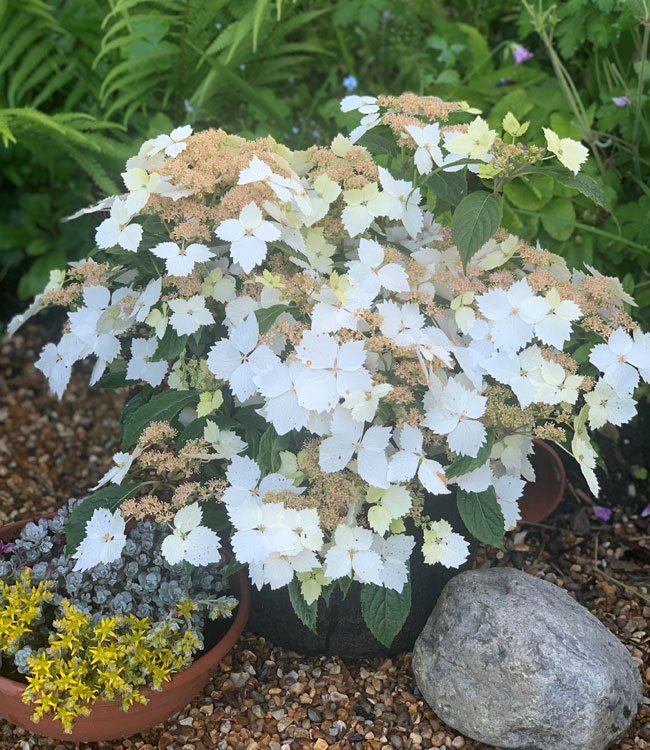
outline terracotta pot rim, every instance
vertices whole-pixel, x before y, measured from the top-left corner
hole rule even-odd
[[[232,648],[242,633],[249,617],[251,600],[250,585],[244,570],[240,570],[229,578],[233,591],[239,600],[237,613],[225,635],[209,650],[185,669],[175,674],[170,681],[163,683],[162,690],[154,690],[143,685],[140,692],[150,699],[174,688],[179,688],[191,681],[194,675],[200,672],[207,671],[211,672]],[[21,700],[25,684],[0,675],[0,694],[4,694]],[[33,516],[1,526],[0,530],[4,531],[13,527],[22,527],[28,523],[53,517],[55,513]],[[100,700],[91,704],[91,709],[103,707],[116,706],[120,701],[106,701]]]
[[[535,481],[527,483],[522,497],[519,502],[521,517],[519,524],[534,523],[540,523],[555,511],[562,501],[566,487],[566,472],[562,461],[558,453],[550,442],[537,438],[533,438],[535,449],[551,462],[553,469],[557,472],[555,476],[549,477],[536,476]],[[543,487],[545,492],[539,490]]]

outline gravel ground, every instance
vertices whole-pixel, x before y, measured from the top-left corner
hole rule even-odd
[[[147,733],[111,743],[91,743],[83,747],[117,750],[256,750],[263,747],[272,750],[379,750],[383,748],[457,748],[492,750],[484,745],[458,735],[438,720],[421,698],[410,670],[410,653],[386,660],[347,662],[332,657],[308,658],[283,650],[246,632],[202,693],[179,714]],[[35,513],[49,511],[96,482],[111,464],[110,455],[117,449],[118,415],[125,397],[119,392],[96,392],[87,388],[88,369],[75,373],[71,387],[59,404],[32,363],[49,333],[36,323],[0,346],[0,524]],[[620,750],[650,750],[650,518],[641,518],[639,492],[626,488],[626,499],[616,506],[610,525],[596,523],[586,494],[570,480],[568,496],[557,513],[543,525],[530,525],[508,536],[506,553],[479,549],[476,567],[515,566],[567,589],[617,635],[638,662],[644,677],[646,703],[626,737],[615,746]],[[0,748],[67,750],[78,746],[37,737],[0,720]]]

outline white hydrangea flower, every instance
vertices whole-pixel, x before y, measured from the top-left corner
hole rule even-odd
[[[376,414],[380,399],[392,391],[393,386],[387,383],[381,383],[374,386],[368,391],[353,391],[350,395],[345,398],[344,403],[345,408],[350,410],[352,418],[358,422],[372,422]]]
[[[480,493],[485,491],[492,485],[494,478],[490,464],[488,462],[473,470],[458,476],[453,480],[462,491],[469,492]]]
[[[293,492],[300,495],[304,492],[304,488],[295,486],[292,480],[278,473],[269,474],[260,480],[261,470],[255,461],[249,457],[235,455],[232,459],[231,463],[226,472],[226,479],[229,485],[222,496],[222,501],[229,510],[245,502],[253,501],[260,505],[265,494],[271,492]]]
[[[142,448],[136,447],[132,453],[124,452],[118,452],[113,455],[114,466],[106,472],[97,484],[91,488],[93,491],[98,489],[109,482],[119,485],[126,476],[132,465],[134,460],[142,454]]]
[[[487,398],[465,388],[453,377],[448,382],[442,391],[439,404],[426,412],[425,425],[438,435],[446,435],[449,446],[451,450],[462,455],[476,457],[481,446],[485,442],[486,434],[485,426],[478,419],[484,414]]]
[[[383,318],[380,329],[383,335],[393,340],[398,346],[407,347],[418,343],[422,338],[422,331],[425,323],[425,319],[416,303],[409,303],[400,305],[395,302],[390,301],[378,303],[377,311]]]
[[[374,535],[371,549],[379,555],[382,565],[380,573],[382,586],[395,590],[401,593],[408,579],[408,569],[407,564],[415,543],[415,538],[404,534],[397,534],[383,538],[378,535]]]
[[[405,229],[412,238],[416,238],[422,229],[424,222],[422,211],[419,207],[421,200],[421,193],[419,188],[414,188],[411,182],[395,179],[388,170],[380,166],[378,170],[380,182],[383,189],[383,210],[382,215],[386,215],[391,219],[401,221]]]
[[[154,354],[159,343],[155,336],[149,339],[133,338],[131,342],[131,358],[128,362],[126,376],[127,380],[141,380],[149,384],[154,387],[160,385],[167,373],[168,369],[168,363],[166,360],[154,361],[149,360]]]
[[[497,134],[496,131],[490,130],[487,122],[478,116],[468,127],[466,132],[462,133],[452,133],[445,141],[445,146],[450,154],[468,156],[473,159],[481,160],[485,160]]]
[[[203,263],[214,257],[214,253],[209,250],[205,245],[194,243],[189,244],[187,247],[181,248],[176,242],[163,242],[151,248],[151,252],[158,257],[165,260],[167,274],[174,276],[179,276],[183,277],[188,276],[193,272],[194,268],[197,263]]]
[[[467,560],[469,553],[469,544],[462,536],[452,531],[451,525],[445,519],[432,523],[423,531],[424,539],[422,550],[424,561],[429,564],[441,563],[444,567],[453,568],[459,567]]]
[[[219,378],[227,380],[233,393],[240,401],[244,401],[256,392],[254,376],[275,365],[278,361],[277,357],[267,345],[258,345],[259,327],[255,314],[251,314],[243,321],[232,327],[228,339],[222,339],[214,344],[208,353],[207,362],[208,369]]]
[[[246,500],[235,506],[230,506],[228,510],[231,522],[237,530],[231,540],[233,551],[241,563],[260,563],[273,553],[284,554],[296,554],[297,535],[286,522],[287,510],[283,504],[275,502],[259,503],[254,500]]]
[[[366,391],[372,389],[372,377],[364,365],[366,354],[362,341],[351,341],[339,344],[338,339],[327,334],[307,330],[303,333],[300,344],[295,348],[298,359],[305,366],[296,374],[295,385],[299,404],[309,410],[320,412],[331,412],[341,399],[358,390]]]
[[[184,561],[196,566],[203,566],[220,561],[221,557],[220,549],[221,545],[218,535],[212,530],[202,524],[203,514],[200,505],[196,502],[182,508],[174,516],[174,532],[164,539],[161,546],[162,555],[171,566]]]
[[[209,443],[214,452],[210,457],[222,460],[229,460],[246,449],[247,443],[240,438],[236,433],[230,430],[221,430],[215,422],[208,419],[205,424],[203,436],[205,440]]]
[[[188,299],[178,298],[170,300],[168,304],[173,313],[169,319],[169,323],[176,331],[180,335],[190,335],[198,331],[201,326],[208,325],[212,325],[214,321],[212,313],[205,307],[205,298],[197,294]]]
[[[588,418],[591,429],[598,429],[608,423],[619,426],[630,421],[636,413],[636,402],[628,393],[618,394],[610,384],[603,380],[598,380],[593,390],[583,396],[589,408]]]
[[[149,173],[146,169],[136,167],[132,168],[128,168],[126,172],[122,173],[122,177],[126,187],[129,192],[125,200],[127,210],[132,214],[137,214],[144,208],[149,200],[150,196],[157,188],[161,180],[161,176],[157,173]]]
[[[295,381],[302,368],[297,362],[284,363],[278,362],[261,373],[253,376],[253,380],[259,392],[266,400],[264,407],[258,411],[266,420],[272,424],[278,435],[283,435],[292,430],[307,428],[310,415],[310,411],[299,404]]]
[[[548,150],[552,152],[564,166],[571,170],[576,176],[580,168],[581,164],[585,162],[589,154],[588,149],[579,142],[569,138],[560,138],[555,132],[548,128],[543,128]]]
[[[381,586],[382,578],[382,564],[380,555],[371,548],[374,536],[370,530],[355,526],[339,524],[334,532],[334,542],[325,556],[325,573],[328,578],[335,580],[349,575],[362,583],[373,583]]]
[[[357,458],[357,472],[362,479],[375,487],[386,488],[390,485],[387,478],[388,466],[386,451],[391,433],[391,427],[372,426],[363,433],[363,424],[354,420],[348,410],[339,406],[333,414],[331,427],[332,435],[324,440],[320,446],[319,464],[322,470],[328,473],[339,471],[346,467],[356,452]]]
[[[525,481],[520,477],[505,474],[494,478],[493,483],[496,493],[496,497],[503,514],[505,523],[505,529],[510,530],[516,526],[521,517],[518,500],[522,497],[525,485]]]
[[[589,354],[589,361],[603,373],[603,379],[613,387],[619,394],[632,393],[639,382],[639,374],[637,368],[645,369],[650,368],[650,350],[634,340],[623,328],[618,328],[611,333],[606,343],[595,345]]]
[[[70,380],[73,364],[81,358],[86,348],[84,342],[72,334],[64,334],[58,344],[50,343],[45,345],[38,360],[35,365],[47,378],[51,389],[60,400]]]
[[[403,517],[410,510],[412,503],[411,496],[407,488],[400,485],[390,485],[386,490],[372,486],[368,488],[365,501],[372,504],[368,511],[368,522],[371,528],[378,534],[382,536],[388,531],[392,522]]]
[[[558,362],[544,360],[536,375],[538,379],[536,389],[536,401],[553,405],[563,402],[573,404],[577,401],[579,388],[584,378],[580,375],[568,375]]]
[[[359,125],[352,130],[349,135],[349,139],[352,144],[356,143],[364,134],[381,122],[381,115],[378,113],[367,114],[362,117]]]
[[[496,351],[490,357],[480,360],[480,366],[497,381],[510,386],[517,397],[522,408],[526,408],[535,400],[538,385],[541,379],[538,373],[545,361],[538,346],[533,345],[515,355],[504,351]]]
[[[275,174],[269,165],[262,161],[255,154],[247,167],[240,172],[238,183],[240,185],[262,182],[268,185],[282,202],[295,202],[296,206],[305,214],[309,215],[312,210],[312,206],[307,196],[305,189],[297,179],[292,179]]]
[[[540,321],[535,324],[534,331],[536,337],[546,344],[562,350],[565,342],[571,337],[572,329],[572,322],[582,317],[582,311],[576,303],[570,300],[562,300],[557,290],[553,287],[545,296],[545,300],[550,308],[549,313]]]
[[[86,525],[84,538],[71,557],[77,561],[73,569],[76,572],[82,572],[90,569],[101,563],[107,564],[119,559],[126,543],[125,526],[125,521],[117,510],[113,514],[107,508],[96,508]]]
[[[133,313],[135,316],[135,321],[140,323],[145,322],[151,310],[152,306],[156,304],[160,299],[162,292],[162,278],[155,278],[150,281],[138,297],[133,309]]]
[[[263,219],[262,211],[254,202],[250,202],[241,211],[238,219],[226,219],[215,230],[215,234],[221,239],[231,243],[230,254],[234,262],[238,263],[245,273],[250,273],[254,267],[265,259],[267,252],[267,242],[272,242],[280,239],[281,231],[277,226]]]
[[[341,217],[344,228],[350,237],[354,237],[366,231],[377,217],[386,214],[386,197],[379,190],[378,183],[368,183],[362,188],[355,188],[343,191],[343,197],[347,207],[343,209]]]
[[[395,292],[405,292],[409,290],[409,283],[405,269],[397,263],[384,264],[384,250],[378,242],[362,238],[359,243],[358,252],[359,260],[348,262],[348,278],[350,282],[358,287],[360,291],[360,295],[370,301],[374,300],[382,288]]]
[[[417,148],[415,152],[414,159],[415,164],[420,174],[428,174],[432,171],[434,163],[439,167],[444,164],[444,158],[440,146],[441,137],[439,124],[437,123],[422,126],[414,125],[409,125],[405,127],[405,131],[412,137],[416,144]]]
[[[426,457],[423,447],[423,436],[421,430],[405,423],[397,432],[396,440],[400,450],[391,457],[387,477],[390,482],[397,482],[410,481],[416,474],[419,480],[429,493],[436,495],[449,493],[444,469],[440,463],[432,459]]]
[[[356,110],[363,114],[376,114],[379,110],[376,97],[370,96],[350,95],[343,98],[340,103],[341,111],[345,113]]]
[[[118,245],[124,249],[132,252],[136,252],[141,241],[143,229],[141,225],[130,223],[134,216],[134,212],[128,209],[125,201],[116,197],[110,208],[110,217],[104,220],[98,227],[96,231],[96,242],[98,247],[102,249],[110,248]]]
[[[153,141],[147,155],[152,156],[163,151],[168,156],[173,158],[186,149],[187,145],[185,141],[193,132],[192,126],[186,125],[173,129],[169,135],[163,134],[156,137]]]
[[[525,278],[513,283],[507,291],[502,289],[493,289],[482,295],[477,295],[476,299],[480,312],[491,322],[490,331],[493,343],[496,347],[514,354],[527,345],[533,338],[534,326],[542,321],[551,309],[549,304],[541,297],[534,294]]]

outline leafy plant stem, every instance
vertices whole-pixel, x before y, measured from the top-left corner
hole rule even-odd
[[[642,117],[642,101],[645,69],[648,53],[648,48],[650,40],[650,19],[643,19],[644,29],[642,47],[635,108],[635,116],[632,139],[634,169],[637,177],[641,178],[641,171],[639,154],[640,142],[640,133]]]

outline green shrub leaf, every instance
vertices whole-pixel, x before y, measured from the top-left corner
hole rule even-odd
[[[311,632],[316,633],[317,613],[317,608],[318,600],[315,601],[308,605],[301,593],[300,583],[295,576],[288,586],[289,597],[295,613],[298,618]]]
[[[457,504],[460,515],[468,530],[475,538],[484,543],[504,550],[503,537],[505,529],[505,522],[503,514],[496,498],[495,488],[491,486],[488,490],[480,493],[468,492],[458,489],[457,494]]]
[[[125,423],[122,438],[122,446],[124,450],[131,448],[137,441],[141,433],[151,422],[164,421],[168,422],[175,418],[183,408],[195,405],[198,401],[198,393],[194,391],[182,391],[170,390],[158,394],[152,397],[151,400],[134,410],[129,420]]]
[[[411,609],[411,588],[409,579],[401,592],[372,584],[364,584],[361,589],[361,608],[364,621],[375,638],[387,648],[391,645],[395,637],[401,630]]]
[[[452,461],[445,472],[448,479],[454,478],[470,472],[484,465],[490,456],[494,442],[494,435],[492,430],[488,430],[486,440],[479,450],[478,455],[474,458],[467,456],[458,456]]]
[[[459,203],[452,217],[452,232],[454,241],[458,248],[464,268],[472,257],[490,238],[499,227],[502,215],[502,199],[498,194],[478,191],[468,195]]]

